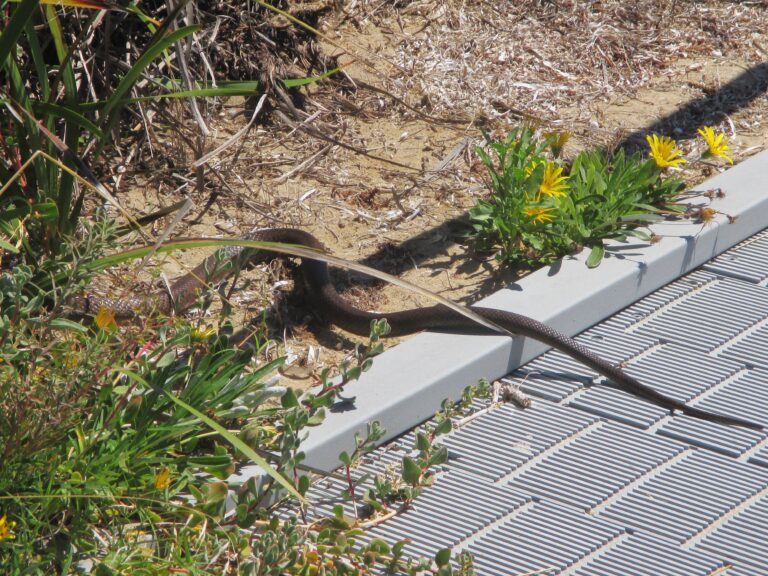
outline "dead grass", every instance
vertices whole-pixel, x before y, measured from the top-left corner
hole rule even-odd
[[[396,66],[386,75],[386,87],[397,94],[422,94],[434,111],[453,111],[472,116],[508,117],[515,108],[549,121],[562,121],[562,109],[572,110],[620,95],[631,95],[660,76],[671,73],[670,68],[678,59],[709,59],[726,58],[762,62],[767,54],[763,32],[768,24],[765,2],[672,2],[653,0],[583,2],[578,0],[508,2],[502,3],[491,1],[412,2],[403,7],[384,7],[380,1],[368,0],[360,3],[360,10],[370,9],[370,14],[358,23],[387,29],[398,44],[392,60]],[[585,112],[571,120],[588,120]]]
[[[583,146],[617,146],[631,132],[668,118],[664,128],[673,136],[685,136],[704,122],[723,126],[731,139],[735,161],[768,146],[764,119],[768,105],[759,73],[751,95],[721,91],[733,78],[766,62],[764,32],[768,27],[767,2],[708,2],[532,0],[503,3],[487,0],[415,1],[352,0],[336,11],[330,3],[298,3],[326,37],[319,40],[257,15],[234,17],[244,6],[225,1],[226,13],[217,22],[214,4],[199,3],[196,15],[204,20],[204,29],[194,46],[196,74],[205,77],[214,62],[221,77],[261,77],[271,81],[284,75],[317,74],[340,63],[345,66],[341,76],[283,96],[271,91],[251,128],[228,149],[195,169],[191,163],[231,138],[251,120],[254,104],[234,99],[206,110],[210,135],[204,138],[188,113],[188,103],[153,113],[162,121],[145,128],[132,150],[127,150],[120,187],[136,212],[171,204],[188,193],[196,204],[179,233],[236,235],[257,226],[299,226],[316,234],[335,254],[393,271],[443,295],[467,302],[502,286],[512,278],[461,247],[461,217],[486,190],[472,147],[479,142],[479,126],[499,135],[521,121],[575,132],[569,151]],[[412,307],[415,298],[375,285],[348,294],[362,306],[379,309]],[[277,287],[243,302],[243,316],[253,316]],[[303,332],[289,345],[298,358],[315,342]],[[318,336],[330,348],[350,344],[343,334],[330,331]],[[170,276],[196,265],[197,255],[170,266]],[[687,175],[697,182],[714,170],[703,166]],[[263,56],[280,41],[296,44],[279,48],[279,58]],[[338,361],[338,352],[320,355],[320,364]],[[685,106],[698,98],[701,107]],[[682,141],[688,151],[697,145]]]

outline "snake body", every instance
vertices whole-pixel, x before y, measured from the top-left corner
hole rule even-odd
[[[475,333],[490,333],[489,329],[479,325],[470,319],[443,305],[438,305],[395,312],[377,313],[361,310],[351,305],[334,289],[326,262],[303,258],[299,268],[316,306],[328,320],[347,331],[362,336],[369,335],[371,321],[386,318],[391,327],[390,336],[401,336],[429,329],[458,329]],[[598,356],[579,342],[545,324],[526,316],[503,310],[473,306],[472,311],[514,333],[540,341],[566,354],[605,377],[626,391],[668,410],[678,410],[687,415],[723,424],[762,429],[760,425],[737,418],[718,414],[693,407],[667,396],[640,382],[619,367]],[[161,292],[121,299],[112,299],[89,295],[77,297],[71,303],[75,312],[92,315],[104,307],[113,311],[116,317],[130,317],[149,310],[165,313],[180,312],[195,304],[201,291],[211,284],[218,283],[249,262],[267,257],[264,251],[230,245],[208,258],[190,272],[182,276],[171,285],[169,292]],[[287,228],[272,228],[257,231],[245,236],[247,240],[293,244],[324,251],[322,243],[310,234],[302,230]]]

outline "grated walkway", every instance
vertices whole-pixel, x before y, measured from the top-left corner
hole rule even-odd
[[[604,379],[559,352],[550,351],[506,377],[535,400],[532,408],[478,406],[478,414],[443,440],[451,456],[434,483],[415,502],[412,509],[371,530],[371,537],[414,540],[406,549],[417,555],[431,555],[445,547],[473,552],[478,575],[547,574],[589,576],[703,576],[716,573],[731,576],[768,576],[768,436],[764,433],[719,425],[666,411],[609,385]],[[624,363],[628,372],[667,394],[699,407],[768,424],[768,229],[729,250],[693,272],[660,289],[578,336],[579,340],[611,360]],[[381,473],[413,449],[413,432],[376,452],[358,473]],[[321,498],[338,490],[339,480],[325,480],[311,490],[318,507],[329,510],[333,503]]]

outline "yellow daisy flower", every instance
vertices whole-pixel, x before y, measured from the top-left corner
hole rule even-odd
[[[170,485],[171,481],[170,474],[170,470],[166,467],[162,467],[160,471],[155,475],[154,480],[154,485],[156,489],[160,490],[164,490]]]
[[[676,142],[670,138],[665,136],[660,138],[657,134],[653,134],[646,137],[651,150],[651,154],[659,167],[678,167],[680,164],[688,162],[683,158],[678,158],[682,153],[681,149],[676,148]]]
[[[539,189],[539,193],[546,196],[555,197],[565,196],[568,187],[567,180],[568,176],[562,176],[563,168],[552,162],[547,162],[542,180]]]
[[[6,514],[0,517],[0,541],[7,540],[11,540],[15,538],[15,534],[13,532],[14,527],[16,526],[16,522],[12,521],[8,522]]]
[[[113,329],[117,327],[115,316],[115,311],[107,307],[102,305],[99,310],[95,318],[95,322],[98,327],[103,330],[106,329]]]
[[[703,137],[707,144],[708,149],[703,156],[710,156],[721,157],[727,160],[731,164],[733,164],[733,160],[726,154],[728,151],[728,144],[724,141],[725,133],[721,132],[716,134],[711,126],[704,126],[703,129],[698,129],[698,133]]]
[[[556,209],[551,207],[528,207],[523,210],[525,215],[531,217],[534,222],[539,222],[544,223],[550,221],[554,219],[554,215],[551,213]]]
[[[207,328],[196,327],[191,330],[191,338],[196,341],[204,341],[217,332],[216,328],[208,326]]]

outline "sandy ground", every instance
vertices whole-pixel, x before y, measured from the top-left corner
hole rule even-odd
[[[565,157],[585,147],[642,144],[646,129],[671,135],[692,155],[703,145],[695,140],[696,128],[710,123],[727,133],[735,162],[768,147],[766,37],[768,6],[763,2],[666,3],[659,0],[584,2],[569,1],[477,2],[391,2],[358,0],[338,3],[300,3],[324,36],[311,40],[312,49],[344,69],[330,79],[300,89],[293,113],[282,117],[272,108],[280,99],[270,95],[249,131],[198,169],[192,162],[232,138],[252,117],[254,102],[235,97],[204,110],[210,134],[202,138],[185,102],[176,103],[164,114],[183,119],[179,128],[158,120],[145,128],[135,153],[125,156],[115,181],[121,197],[133,214],[147,213],[189,197],[194,204],[173,235],[233,237],[260,226],[296,226],[314,233],[337,256],[385,270],[454,300],[468,304],[512,281],[520,272],[499,269],[491,255],[474,253],[463,243],[466,211],[488,192],[484,172],[473,149],[482,142],[480,128],[500,137],[520,123],[573,133]],[[306,386],[323,366],[335,364],[360,339],[321,325],[301,302],[286,296],[290,283],[283,269],[273,266],[246,274],[232,298],[240,320],[258,316],[265,305],[271,306],[272,335],[281,338],[293,364],[291,386]],[[358,306],[369,309],[398,310],[426,303],[422,297],[341,271],[337,275],[339,289]],[[205,252],[180,254],[164,263],[163,271],[171,278],[193,267]],[[714,167],[700,166],[685,171],[692,184],[712,175]],[[150,231],[156,236],[164,232],[170,221],[162,220]]]

